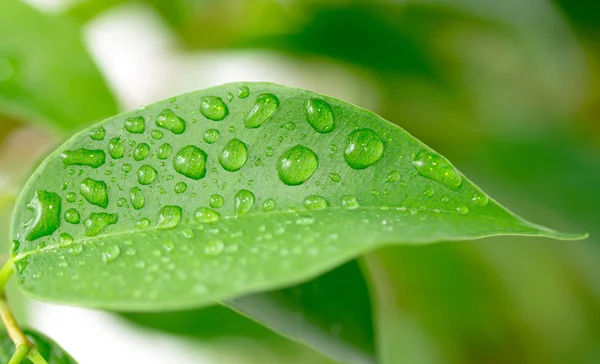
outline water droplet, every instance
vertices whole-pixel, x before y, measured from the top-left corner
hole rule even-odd
[[[90,138],[97,141],[102,140],[105,138],[106,134],[106,130],[102,127],[99,127],[92,129],[89,133]]]
[[[384,149],[384,143],[372,129],[356,129],[348,135],[346,142],[346,148],[344,152],[344,159],[351,168],[359,170],[367,168],[378,162],[383,157]]]
[[[196,180],[204,178],[206,174],[206,163],[207,155],[204,151],[197,147],[192,145],[188,145],[180,150],[176,155],[173,161],[173,168],[179,173],[189,178]]]
[[[385,181],[386,182],[396,182],[400,180],[401,176],[399,172],[397,171],[391,171]]]
[[[90,150],[81,148],[83,149],[71,150],[64,151],[61,155],[63,159],[63,163],[65,167],[72,165],[81,165],[88,166],[93,168],[97,168],[101,166],[105,163],[105,153],[101,150]]]
[[[268,212],[274,210],[276,206],[276,201],[270,197],[263,202],[263,210],[264,212]]]
[[[80,222],[80,215],[78,211],[74,209],[70,209],[66,211],[64,217],[66,222],[70,223],[71,224],[79,224]]]
[[[275,95],[268,93],[259,95],[253,108],[245,119],[244,121],[246,128],[258,128],[271,117],[279,107],[279,99]]]
[[[442,156],[433,152],[422,150],[415,157],[413,164],[419,175],[433,180],[452,190],[459,190],[462,184],[462,178],[456,170],[450,163],[449,161]]]
[[[327,208],[329,205],[326,199],[321,196],[316,195],[313,195],[306,197],[303,202],[303,204],[307,210],[321,210]]]
[[[143,194],[140,188],[136,187],[133,187],[130,191],[130,201],[132,206],[135,210],[139,210],[145,206],[145,199]]]
[[[69,193],[67,193],[67,198],[66,196],[67,202],[72,203],[76,201],[76,194],[71,192]]]
[[[106,226],[118,223],[118,218],[117,214],[103,213],[91,213],[89,217],[85,220],[84,225],[86,229],[85,235],[90,237],[97,236]]]
[[[148,144],[144,143],[139,143],[134,150],[133,154],[133,158],[137,161],[140,161],[145,159],[148,155],[150,151],[150,147]]]
[[[147,228],[150,224],[151,223],[149,219],[145,218],[142,218],[136,222],[136,227],[140,229],[142,229]]]
[[[175,189],[175,193],[180,194],[184,193],[187,189],[187,184],[183,182],[180,182],[176,184]]]
[[[255,201],[255,197],[252,192],[248,190],[242,189],[236,193],[234,199],[234,203],[235,213],[236,217],[246,214],[254,205]]]
[[[456,210],[461,214],[465,215],[468,214],[469,210],[466,206],[459,206]]]
[[[307,120],[314,130],[322,134],[328,133],[334,130],[335,126],[334,121],[334,117],[332,109],[330,105],[326,101],[319,99],[313,98],[308,101],[306,106]]]
[[[286,123],[284,126],[285,129],[288,130],[294,130],[296,128],[296,124],[295,123],[290,121],[291,122]]]
[[[354,196],[350,195],[346,195],[341,198],[341,202],[342,208],[349,210],[353,210],[358,208],[359,206],[358,202]]]
[[[472,200],[476,205],[481,207],[486,206],[489,200],[487,196],[483,193],[479,192],[476,192],[473,197]]]
[[[80,193],[90,204],[105,208],[107,207],[109,202],[108,197],[107,186],[104,181],[98,181],[87,178],[80,184]]]
[[[435,193],[435,190],[431,187],[427,187],[423,194],[423,195],[428,197],[432,197]]]
[[[168,206],[163,207],[159,212],[158,221],[156,228],[162,230],[166,230],[175,228],[179,223],[181,219],[182,215],[182,208],[178,206]]]
[[[209,203],[210,207],[215,208],[221,208],[224,204],[224,199],[221,195],[217,194],[214,194],[210,196]]]
[[[157,156],[158,158],[164,160],[169,158],[172,152],[172,148],[170,144],[166,143],[164,144],[162,144],[159,148]]]
[[[203,139],[206,143],[211,144],[215,143],[218,139],[220,135],[220,132],[216,129],[209,129],[207,130],[206,130],[203,136]]]
[[[129,132],[135,134],[141,134],[145,132],[145,121],[143,117],[141,116],[137,116],[139,117],[131,117],[126,119],[125,122],[125,129]]]
[[[72,236],[66,233],[62,233],[59,237],[59,241],[62,246],[68,246],[72,244],[73,244],[74,240]]]
[[[67,253],[72,256],[76,256],[82,253],[84,248],[83,245],[79,244],[74,244],[76,245],[72,245],[67,249]]]
[[[216,241],[212,241],[208,242],[204,249],[206,255],[218,255],[222,253],[224,249],[225,246],[223,242],[219,240],[214,240]]]
[[[132,169],[132,166],[129,164],[124,164],[122,167],[122,169],[125,173],[129,173]]]
[[[111,245],[109,246],[108,246],[107,250],[102,253],[102,259],[104,263],[109,263],[115,261],[120,255],[121,251],[118,245]]]
[[[218,157],[219,161],[221,165],[226,171],[233,172],[240,170],[244,166],[247,161],[248,155],[248,150],[246,144],[238,139],[231,139],[226,145]]]
[[[154,182],[157,176],[158,172],[152,167],[148,165],[144,165],[138,169],[137,174],[138,183],[142,185],[148,185]]]
[[[335,173],[330,173],[329,176],[332,181],[336,183],[337,183],[341,181],[341,176],[339,174]]]
[[[197,222],[206,223],[215,222],[219,220],[221,215],[217,212],[209,208],[203,207],[198,209],[194,212],[194,218]]]
[[[267,147],[265,153],[266,156],[268,157],[272,157],[274,155],[274,151],[272,147]]]
[[[238,92],[237,94],[238,98],[243,99],[247,98],[249,96],[250,92],[249,88],[246,86],[241,86],[240,88],[239,86]]]
[[[231,92],[227,94],[227,98],[228,102],[229,102],[233,101],[234,97],[233,92],[232,94]]]
[[[126,205],[127,204],[127,200],[124,198],[119,198],[117,202],[117,206],[120,207],[122,207]]]
[[[169,109],[164,109],[156,118],[156,124],[157,126],[168,130],[177,135],[184,133],[186,129],[186,123],[181,117],[177,116],[174,112]]]
[[[318,166],[318,156],[310,149],[301,145],[296,145],[283,153],[279,158],[277,165],[277,170],[281,181],[290,186],[294,186],[302,184],[308,180],[315,172]]]
[[[163,132],[159,130],[153,130],[151,133],[152,138],[158,140],[162,139],[164,136]]]
[[[200,111],[204,117],[210,120],[216,121],[220,121],[224,119],[228,116],[229,112],[227,107],[221,98],[213,96],[206,96],[201,99]]]

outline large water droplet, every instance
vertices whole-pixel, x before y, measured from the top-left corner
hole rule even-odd
[[[182,217],[182,208],[178,206],[168,206],[163,207],[159,212],[158,221],[156,228],[162,230],[166,230],[175,228],[179,224]]]
[[[214,194],[210,196],[209,203],[210,207],[215,208],[221,208],[224,204],[224,199],[221,195],[217,194]]]
[[[206,223],[215,222],[219,220],[221,215],[217,212],[209,208],[203,207],[198,209],[194,212],[194,218],[197,222]]]
[[[43,191],[37,191],[27,207],[33,211],[33,218],[25,224],[25,235],[27,240],[32,241],[44,236],[52,235],[60,226],[61,222],[61,199],[59,195],[55,193],[41,190]]]
[[[107,250],[102,253],[102,259],[104,263],[109,263],[115,261],[120,255],[121,251],[119,246],[115,245],[111,245],[107,247]]]
[[[129,132],[135,134],[141,134],[145,132],[145,121],[143,117],[141,116],[137,116],[139,117],[131,117],[126,119],[125,122],[125,129]]]
[[[139,143],[134,150],[133,154],[133,158],[137,161],[141,161],[145,159],[148,155],[150,151],[150,147],[148,144],[144,143]]]
[[[301,145],[296,145],[283,153],[280,157],[277,164],[277,170],[281,181],[290,186],[294,186],[302,184],[308,180],[315,172],[318,166],[318,156],[310,149]]]
[[[159,148],[157,156],[158,158],[164,160],[169,158],[172,152],[172,148],[170,144],[166,143],[164,144],[162,144]]]
[[[170,131],[174,134],[181,134],[185,132],[186,128],[186,122],[181,117],[177,116],[174,112],[169,109],[165,109],[157,116],[156,121],[156,125],[162,128],[166,129]]]
[[[248,190],[242,189],[235,194],[234,201],[235,215],[240,216],[246,214],[254,205],[255,201],[255,197],[252,192]]]
[[[226,105],[221,98],[213,96],[206,96],[201,99],[200,111],[204,117],[210,120],[216,121],[220,121],[224,119],[229,115],[229,111]]]
[[[206,174],[206,163],[207,155],[204,151],[197,147],[192,145],[188,145],[180,150],[176,155],[173,161],[173,168],[179,173],[189,178],[196,180],[204,178]]]
[[[358,208],[359,204],[355,197],[351,195],[346,195],[341,198],[341,202],[342,208],[349,210],[353,210]]]
[[[306,108],[307,116],[307,120],[314,130],[322,134],[328,133],[334,130],[335,127],[333,110],[329,104],[323,100],[315,98],[313,98],[308,101]]]
[[[117,214],[105,213],[91,213],[89,217],[85,220],[84,225],[86,229],[85,235],[90,237],[97,236],[106,226],[118,223],[118,218]]]
[[[207,130],[206,130],[203,136],[203,139],[206,143],[211,144],[215,143],[218,139],[220,135],[220,132],[216,129],[209,129]]]
[[[346,148],[344,152],[344,158],[350,167],[358,170],[367,168],[378,162],[383,157],[384,149],[384,143],[373,130],[364,128],[355,130],[348,135],[346,142]]]
[[[119,159],[123,157],[125,152],[123,142],[120,138],[116,137],[110,140],[108,144],[108,149],[109,153],[113,159]]]
[[[329,205],[326,199],[321,196],[316,195],[313,195],[306,197],[303,202],[303,204],[307,210],[321,210],[327,208]]]
[[[105,138],[106,134],[106,130],[102,127],[99,127],[92,129],[89,133],[90,138],[97,141],[102,140]]]
[[[105,208],[107,207],[109,202],[108,197],[107,186],[104,181],[98,181],[88,178],[86,178],[80,185],[80,193],[90,204]]]
[[[154,182],[157,176],[158,172],[152,167],[148,165],[144,165],[138,169],[137,174],[138,183],[142,185],[148,185]]]
[[[231,139],[226,145],[222,151],[218,158],[221,165],[226,171],[232,172],[240,170],[245,164],[248,158],[248,150],[246,144],[238,139]]]
[[[244,121],[246,128],[258,128],[272,116],[279,107],[279,99],[274,95],[269,93],[258,95],[255,105],[253,108],[245,119]]]
[[[135,210],[139,210],[145,206],[145,199],[143,194],[140,188],[136,187],[133,187],[130,191],[130,201],[132,206]]]
[[[93,168],[97,168],[103,165],[105,161],[106,156],[103,150],[90,150],[82,148],[82,149],[64,151],[61,156],[63,159],[63,163],[65,167],[72,165],[81,165],[88,166]]]
[[[64,217],[66,222],[70,223],[71,224],[79,224],[80,222],[80,215],[78,211],[74,209],[70,209],[66,211]]]
[[[419,175],[433,180],[452,190],[459,190],[462,184],[462,178],[456,170],[450,163],[450,162],[440,155],[426,150],[421,150],[415,157],[413,164]]]

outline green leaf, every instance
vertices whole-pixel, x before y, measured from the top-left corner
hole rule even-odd
[[[73,137],[43,162],[25,187],[17,203],[12,228],[13,258],[20,287],[33,297],[49,301],[120,310],[157,310],[190,308],[302,282],[377,247],[390,244],[416,244],[469,239],[505,234],[575,239],[584,236],[563,234],[530,223],[507,211],[464,177],[446,160],[400,128],[367,111],[341,101],[307,91],[264,83],[236,83],[185,94],[107,120]],[[228,148],[232,139],[238,139],[248,148]],[[333,129],[322,134],[315,130],[333,122]],[[222,157],[232,163],[223,168]]]
[[[54,341],[41,333],[31,329],[27,329],[23,331],[31,341],[34,344],[41,355],[49,364],[76,364],[77,362]],[[0,330],[0,363],[7,363],[15,350],[15,346],[5,330]],[[30,360],[26,359],[21,364],[31,364]]]
[[[75,130],[117,113],[116,103],[89,55],[81,39],[81,28],[64,15],[42,13],[17,0],[4,0],[0,14],[0,113],[31,122],[40,122],[64,130]]]

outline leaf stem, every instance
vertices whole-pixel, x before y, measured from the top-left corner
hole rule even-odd
[[[26,357],[34,364],[48,364],[47,362],[42,356],[39,352],[36,347],[33,347],[29,353],[30,354]]]

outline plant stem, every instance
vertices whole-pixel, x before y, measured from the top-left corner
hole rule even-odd
[[[48,364],[46,360],[43,358],[39,352],[36,347],[33,347],[29,353],[28,358],[33,364]]]

